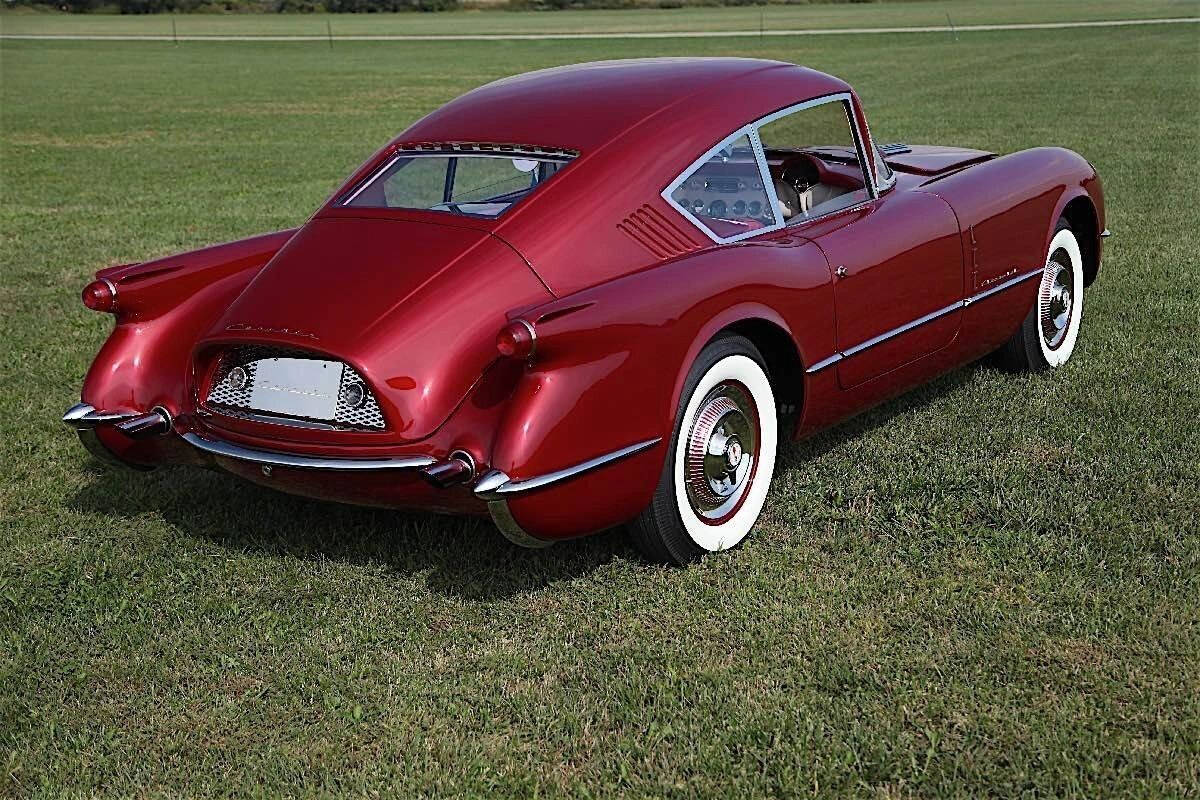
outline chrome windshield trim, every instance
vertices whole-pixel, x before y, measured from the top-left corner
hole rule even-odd
[[[896,328],[892,329],[845,350],[836,352],[832,355],[814,364],[805,370],[806,374],[813,374],[821,371],[845,358],[855,355],[888,340],[957,310],[965,308],[977,302],[1028,280],[1042,273],[1044,268],[1039,267],[1005,281],[995,286],[918,318]]]
[[[476,496],[486,500],[494,500],[506,496],[529,491],[564,481],[643,451],[660,443],[663,440],[659,437],[640,442],[563,469],[526,479],[518,480],[511,479],[503,472],[494,470],[484,475],[476,484],[474,489]]]
[[[432,457],[419,455],[372,458],[336,458],[309,456],[251,448],[205,437],[191,432],[183,434],[182,438],[197,449],[216,456],[264,465],[310,469],[345,471],[358,471],[414,469],[434,464],[436,460]]]

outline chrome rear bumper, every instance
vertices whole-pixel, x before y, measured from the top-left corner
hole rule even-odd
[[[433,465],[437,461],[430,456],[414,455],[373,458],[333,458],[302,455],[252,448],[208,438],[189,432],[182,435],[183,439],[194,447],[211,455],[259,464],[264,466],[341,471],[416,469]]]
[[[441,461],[431,456],[418,454],[378,457],[325,457],[282,452],[240,445],[188,431],[180,434],[180,438],[194,448],[210,456],[259,465],[268,476],[275,467],[355,473],[402,470],[421,470],[423,478],[437,488],[471,482],[475,474],[474,461],[460,451]],[[661,437],[636,443],[556,471],[524,479],[512,479],[504,472],[493,470],[474,481],[471,490],[475,497],[485,502],[494,521],[503,534],[513,542],[526,547],[543,547],[553,542],[537,539],[521,529],[508,508],[508,499],[521,494],[563,482],[650,449],[661,442]],[[64,413],[63,422],[77,431],[86,448],[103,461],[141,469],[153,467],[128,463],[109,452],[97,435],[97,429],[110,427],[133,439],[164,435],[173,430],[173,421],[166,409],[156,408],[150,412],[122,411],[101,411],[81,402]]]

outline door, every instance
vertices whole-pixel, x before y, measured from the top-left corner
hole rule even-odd
[[[894,187],[873,199],[870,179],[863,169],[866,149],[848,93],[808,101],[769,115],[761,121],[757,132],[772,175],[772,200],[785,223],[820,246],[834,272],[835,322],[839,383],[849,389],[948,345],[957,334],[961,320],[964,276],[957,218],[948,203],[929,193]]]
[[[956,215],[942,199],[924,192],[895,189],[868,204],[862,213],[850,215],[848,223],[815,236],[814,241],[822,248],[834,273],[837,349],[844,356],[837,366],[840,385],[847,390],[951,344],[960,328],[964,290],[962,251]]]

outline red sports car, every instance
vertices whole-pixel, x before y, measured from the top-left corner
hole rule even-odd
[[[340,502],[491,516],[503,535],[535,547],[625,523],[649,558],[680,564],[736,544],[751,530],[767,498],[780,436],[802,437],[949,370],[992,353],[1010,370],[1040,370],[1063,365],[1076,347],[1085,290],[1096,278],[1106,229],[1101,183],[1089,161],[1063,148],[1037,148],[1003,156],[964,148],[876,143],[852,87],[830,75],[781,62],[722,58],[615,61],[556,68],[505,79],[474,90],[420,120],[375,154],[301,227],[145,263],[103,269],[83,292],[85,306],[115,315],[115,328],[86,375],[80,402],[63,417],[96,455],[141,469],[169,463],[214,466],[280,490]]]

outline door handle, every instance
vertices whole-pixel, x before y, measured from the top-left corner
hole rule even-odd
[[[840,265],[836,268],[835,273],[838,278],[843,278],[847,277],[848,273],[847,269],[844,265]]]

